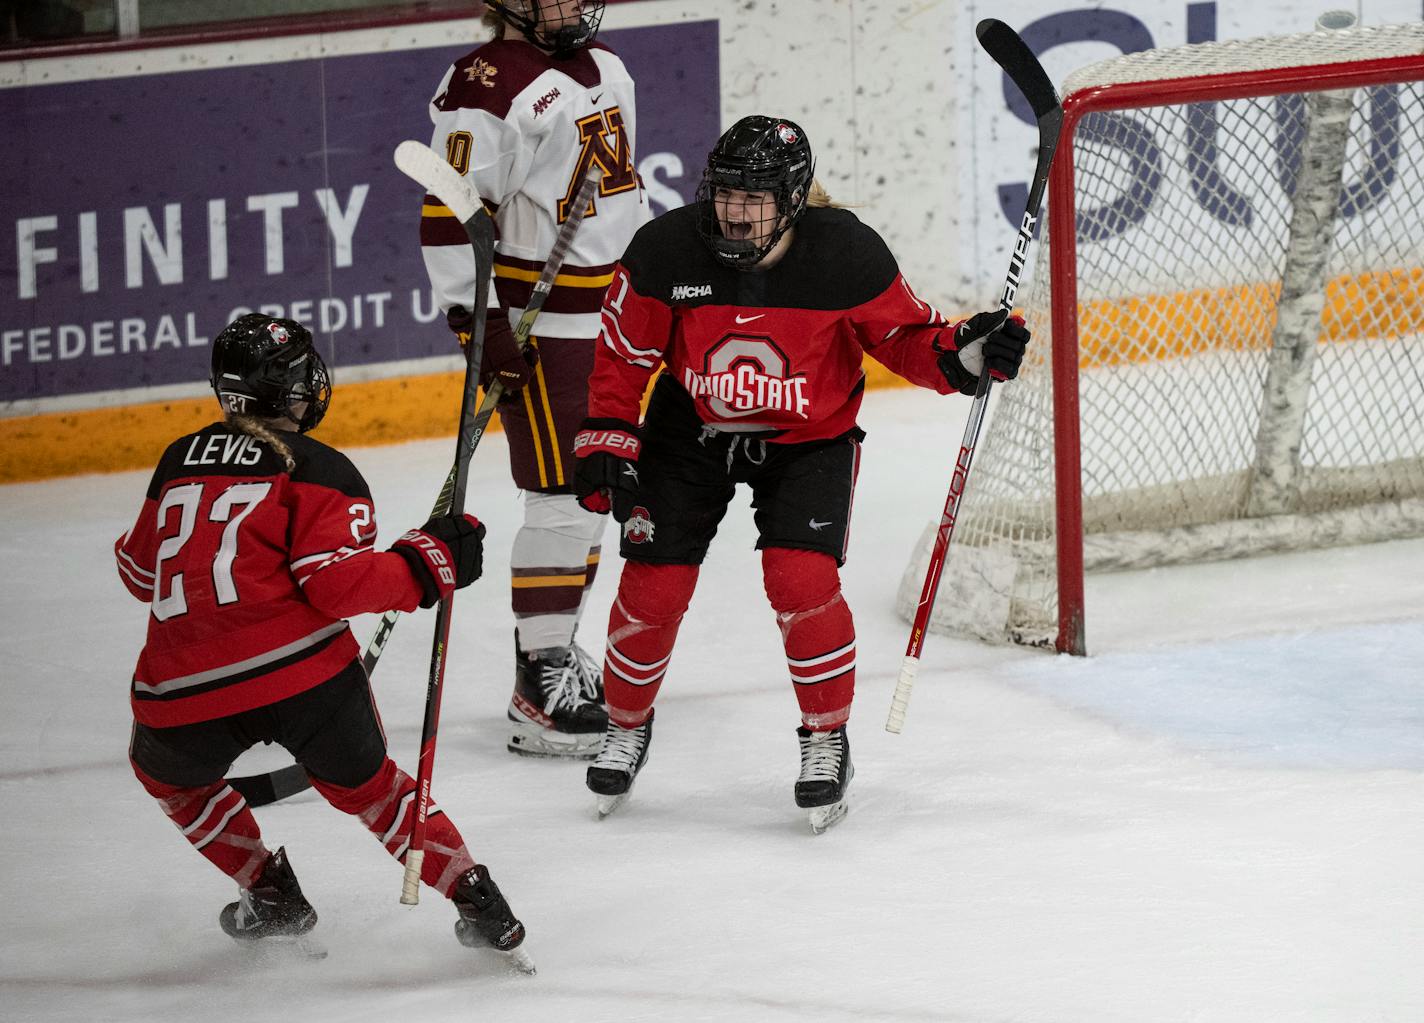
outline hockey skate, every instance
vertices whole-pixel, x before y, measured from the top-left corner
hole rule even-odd
[[[308,935],[317,923],[317,913],[303,895],[282,847],[270,855],[261,872],[250,888],[241,890],[238,902],[228,904],[220,913],[219,921],[224,933],[243,942],[262,940],[263,944],[292,944],[302,953],[313,958],[325,958],[327,950]]]
[[[638,773],[646,762],[650,740],[653,716],[651,712],[648,717],[639,727],[628,729],[609,721],[602,748],[586,773],[586,786],[598,796],[598,818],[605,818],[626,801]]]
[[[475,948],[491,948],[498,953],[515,969],[530,974],[535,972],[534,963],[522,945],[526,935],[524,926],[516,917],[485,866],[476,865],[464,874],[457,883],[452,899],[460,917],[455,924],[455,934],[463,946]]]
[[[848,810],[846,792],[854,773],[845,725],[828,732],[813,732],[803,727],[796,729],[800,745],[801,769],[795,788],[796,805],[808,810],[809,822],[813,832],[820,834],[844,818]]]
[[[588,759],[597,754],[608,719],[604,705],[601,671],[597,663],[576,644],[551,650],[525,653],[520,647],[516,635],[516,673],[515,688],[508,711],[510,726],[509,750],[520,755]]]

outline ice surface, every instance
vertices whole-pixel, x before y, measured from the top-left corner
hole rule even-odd
[[[850,733],[857,769],[849,818],[816,837],[791,799],[798,764],[795,704],[760,583],[749,510],[740,502],[712,550],[664,688],[650,761],[629,804],[600,823],[577,764],[517,759],[503,750],[512,625],[503,570],[519,513],[499,434],[487,438],[476,460],[469,505],[490,524],[489,576],[458,599],[434,791],[528,924],[537,977],[510,976],[454,941],[452,909],[428,891],[414,910],[397,904],[401,872],[364,830],[310,793],[257,813],[270,845],[286,844],[332,954],[325,962],[253,963],[215,925],[233,885],[193,852],[128,772],[126,685],[146,613],[119,585],[108,549],[138,511],[147,474],[131,473],[0,487],[3,679],[0,754],[5,929],[0,937],[0,1018],[17,1021],[366,1020],[879,1020],[1050,1023],[1424,1020],[1424,541],[1090,578],[1088,660],[929,638],[903,736],[881,728],[908,630],[891,610],[900,572],[925,521],[938,514],[968,402],[903,391],[869,395],[862,420],[869,432],[845,587],[859,627],[859,693]],[[424,518],[454,447],[446,441],[351,451],[376,493],[384,543]],[[404,617],[374,681],[395,758],[413,772],[433,617]],[[620,563],[609,553],[582,636],[597,653]],[[286,762],[262,749],[239,761],[239,773]]]

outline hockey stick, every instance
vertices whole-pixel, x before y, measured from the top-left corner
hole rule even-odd
[[[494,244],[494,223],[472,186],[449,164],[426,145],[408,140],[396,147],[395,162],[400,170],[442,201],[461,222],[476,256],[474,323],[465,351],[466,361],[449,514],[463,513],[471,457],[483,431],[475,420],[475,400],[478,390]],[[438,602],[417,773],[413,826],[407,848],[400,902],[410,906],[418,903],[440,707],[454,599],[453,592]]]
[[[560,228],[526,306],[513,331],[516,344],[522,350],[527,346],[536,320],[545,303],[602,175],[601,169],[595,161],[590,168],[576,196],[569,216]],[[242,795],[251,806],[269,805],[310,788],[310,781],[300,764],[292,764],[271,772],[227,779],[228,783]],[[401,611],[391,610],[382,615],[375,632],[363,651],[362,662],[367,678],[371,676],[401,615]],[[475,415],[476,447],[503,393],[503,385],[497,380],[491,383]],[[431,512],[432,517],[448,513],[456,476],[456,466],[452,465]]]
[[[1005,317],[1011,314],[1058,142],[1063,114],[1055,89],[1033,53],[1013,29],[997,19],[983,19],[975,28],[979,43],[1028,100],[1037,122],[1039,136],[1038,159],[1000,301]],[[911,632],[886,723],[887,732],[901,732],[954,526],[987,406],[992,380],[988,370],[981,372],[938,529]]]
[[[521,351],[527,347],[533,326],[546,300],[584,216],[602,172],[595,162],[590,168],[575,198],[571,213],[559,230],[539,277],[533,287],[530,299],[513,331],[516,344]],[[400,616],[400,611],[389,611],[384,614],[375,633],[363,653],[363,665],[369,678]],[[491,382],[474,416],[475,447],[483,436],[505,389],[498,379]],[[448,513],[456,475],[456,466],[452,466],[433,509],[432,516]]]

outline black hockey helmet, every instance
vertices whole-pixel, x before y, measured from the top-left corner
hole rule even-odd
[[[287,418],[303,433],[315,428],[325,415],[331,396],[330,376],[309,331],[294,320],[271,317],[261,313],[247,313],[231,323],[213,340],[210,382],[225,412],[262,418]],[[293,408],[303,402],[307,407],[298,415]]]
[[[734,268],[750,269],[765,256],[805,209],[814,173],[814,157],[805,132],[793,121],[764,115],[750,115],[739,120],[721,136],[709,154],[707,166],[696,197],[703,205],[700,222],[701,234],[719,260]],[[773,193],[780,220],[769,239],[761,245],[724,238],[712,201],[718,188]]]
[[[534,45],[552,52],[555,57],[565,57],[593,42],[599,30],[606,0],[581,0],[579,7],[579,22],[549,32],[541,29],[541,0],[487,0],[486,5],[508,24],[517,29]],[[552,4],[556,0],[542,0],[546,4]]]

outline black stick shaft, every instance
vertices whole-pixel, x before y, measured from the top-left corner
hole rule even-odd
[[[1061,128],[1062,111],[1057,94],[1034,54],[1011,28],[997,19],[985,19],[976,26],[976,35],[982,46],[1028,99],[1036,119],[1039,135],[1039,149],[1035,172],[1019,228],[999,304],[1006,317],[1011,314],[1037,222]],[[981,373],[949,487],[886,724],[887,732],[901,732],[946,558],[985,414],[993,380],[987,370]]]

